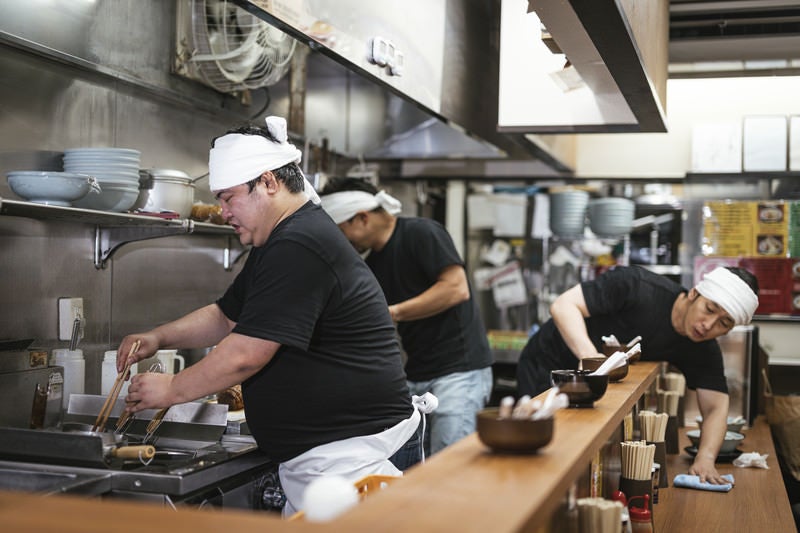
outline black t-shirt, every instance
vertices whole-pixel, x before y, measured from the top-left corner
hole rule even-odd
[[[667,361],[679,369],[686,377],[687,386],[692,389],[701,388],[728,393],[721,351],[716,340],[712,340],[696,343],[676,332],[672,326],[671,313],[674,302],[684,289],[667,278],[638,267],[617,267],[603,274],[593,281],[583,282],[581,286],[590,317],[585,320],[589,336],[599,352],[603,351],[601,337],[613,335],[623,344],[637,335],[641,335],[642,359],[650,361]],[[550,369],[577,368],[578,360],[569,349],[551,319],[546,322],[523,349],[518,367],[518,379],[525,389],[532,380],[541,383],[549,379]]]
[[[401,353],[385,298],[375,278],[336,225],[322,209],[309,202],[278,225],[263,246],[252,249],[242,271],[218,303],[224,314],[236,323],[233,332],[282,344],[270,363],[243,383],[243,395],[248,425],[258,444],[275,461],[286,461],[318,445],[355,436],[377,433],[410,416],[412,408],[402,366]]]
[[[484,368],[492,365],[492,356],[476,302],[470,289],[470,299],[435,315],[421,320],[399,322],[397,328],[407,355],[406,372],[410,381],[425,381],[453,373]],[[432,219],[399,217],[392,236],[381,251],[370,253],[366,260],[379,282],[390,305],[418,296],[436,282],[442,270],[451,265],[463,265],[451,237],[442,225]]]

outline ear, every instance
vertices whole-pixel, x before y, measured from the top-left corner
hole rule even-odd
[[[277,192],[279,184],[277,179],[274,174],[270,171],[265,171],[261,176],[262,181],[266,187],[268,193],[273,193]]]
[[[688,298],[691,302],[692,301],[696,300],[699,295],[699,292],[698,292],[695,287],[691,288],[688,294]]]

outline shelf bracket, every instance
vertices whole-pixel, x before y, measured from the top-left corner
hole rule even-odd
[[[94,265],[96,269],[103,269],[106,263],[120,247],[127,243],[155,238],[193,233],[195,228],[194,221],[185,219],[178,225],[148,227],[144,226],[120,227],[115,226],[111,227],[96,226],[95,231],[94,256]]]

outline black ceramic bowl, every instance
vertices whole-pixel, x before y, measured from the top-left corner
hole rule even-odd
[[[589,357],[581,360],[583,370],[595,371],[608,359],[604,357]],[[608,373],[609,378],[609,382],[616,382],[620,381],[626,377],[628,373],[629,366],[627,362],[622,366],[614,369]]]
[[[594,402],[599,399],[605,394],[609,380],[609,375],[592,375],[590,370],[553,370],[551,373],[551,381],[553,385],[558,387],[561,392],[567,395],[570,407],[593,407]]]
[[[497,408],[487,408],[476,414],[476,427],[478,436],[482,443],[496,452],[517,453],[533,453],[550,442],[553,436],[554,422],[553,417],[539,420],[526,419],[499,418]]]

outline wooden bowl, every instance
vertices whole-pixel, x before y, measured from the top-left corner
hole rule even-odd
[[[476,415],[476,426],[479,439],[482,443],[496,452],[515,453],[533,453],[548,444],[552,439],[554,427],[554,417],[538,420],[527,418],[520,419],[506,418],[501,419],[498,415],[498,408],[485,408]]]
[[[559,387],[560,392],[565,393],[569,400],[569,407],[593,407],[595,401],[599,399],[605,394],[609,380],[609,375],[592,375],[590,370],[570,370],[555,370],[551,371],[551,381],[553,385]]]
[[[608,359],[601,357],[589,357],[581,360],[582,368],[585,370],[595,371]],[[609,378],[609,382],[616,382],[620,381],[626,377],[630,366],[627,363],[622,366],[615,369],[608,373]]]
[[[627,352],[630,348],[623,346],[608,346],[603,343],[602,349],[602,353],[608,357],[619,351]],[[639,361],[641,358],[641,352],[632,355],[628,360],[628,364],[632,364]]]

